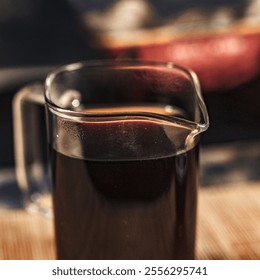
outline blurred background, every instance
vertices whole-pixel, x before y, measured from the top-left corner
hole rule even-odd
[[[260,103],[260,0],[200,0],[196,1],[168,0],[61,0],[0,0],[0,128],[1,142],[0,149],[0,198],[8,195],[11,189],[9,185],[15,186],[13,167],[14,167],[12,114],[12,98],[17,90],[31,81],[42,81],[52,68],[59,65],[84,60],[103,58],[134,58],[170,61],[191,68],[198,74],[210,117],[210,128],[202,137],[202,186],[249,180],[260,180],[260,111],[258,107]]]

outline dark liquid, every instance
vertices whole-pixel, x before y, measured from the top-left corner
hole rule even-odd
[[[195,225],[196,212],[198,147],[194,148],[179,155],[153,159],[131,160],[90,160],[73,158],[62,154],[51,148],[55,221],[57,252],[58,259],[194,259]]]

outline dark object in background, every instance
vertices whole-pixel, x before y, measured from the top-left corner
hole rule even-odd
[[[4,167],[13,166],[14,162],[13,156],[12,111],[11,105],[14,94],[19,88],[32,81],[37,81],[44,80],[45,76],[54,66],[98,57],[97,53],[87,45],[80,35],[80,30],[76,15],[73,9],[67,1],[59,0],[11,0],[7,1],[0,1],[0,133],[1,137],[0,154],[0,167]]]
[[[79,36],[79,28],[76,15],[67,1],[59,0],[52,1],[50,0],[10,0],[8,1],[0,1],[0,67],[7,67],[51,65],[69,62],[86,58],[90,50],[87,46],[86,42]]]

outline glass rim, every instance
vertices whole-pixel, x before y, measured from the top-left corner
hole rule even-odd
[[[187,75],[190,79],[192,83],[195,95],[197,99],[199,108],[203,118],[203,122],[198,123],[191,121],[186,120],[173,117],[172,118],[181,120],[181,124],[184,121],[187,125],[192,126],[196,125],[201,132],[207,129],[209,125],[209,119],[207,109],[202,96],[201,91],[199,80],[195,72],[190,69],[171,62],[163,61],[142,60],[138,59],[101,59],[97,60],[86,60],[63,65],[57,67],[50,72],[47,76],[45,80],[44,87],[44,94],[45,100],[49,108],[55,111],[58,115],[72,117],[77,117],[81,118],[85,117],[89,118],[106,117],[110,114],[101,114],[86,112],[80,112],[67,109],[61,107],[51,100],[51,86],[58,74],[75,71],[85,68],[97,68],[108,67],[106,68],[118,66],[127,68],[128,67],[152,67],[170,69],[174,69],[179,71]],[[142,116],[141,112],[139,112],[134,115],[137,116]],[[158,114],[151,114],[151,117],[156,115]],[[147,112],[142,115],[144,115],[147,116]],[[131,114],[127,114],[127,116],[131,116]],[[121,116],[118,113],[117,116]],[[125,117],[126,113],[123,114]]]

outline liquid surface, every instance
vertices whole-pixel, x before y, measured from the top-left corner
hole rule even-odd
[[[156,105],[151,104],[147,104],[139,105],[134,104],[131,106],[123,106],[125,105],[118,106],[112,105],[114,106],[103,106],[99,105],[99,107],[89,108],[82,109],[79,111],[86,113],[122,113],[130,113],[137,112],[150,113],[159,114],[167,116],[172,116],[183,115],[184,111],[179,108],[173,106],[167,105],[160,105],[156,104]]]

